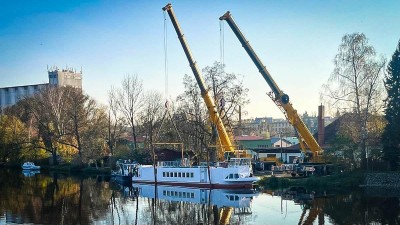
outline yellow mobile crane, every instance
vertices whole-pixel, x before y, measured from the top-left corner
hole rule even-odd
[[[303,151],[305,155],[307,151],[306,146],[310,149],[313,155],[312,160],[313,163],[308,163],[308,167],[304,167],[305,163],[303,164],[302,169],[298,167],[292,171],[292,175],[300,174],[301,175],[305,174],[306,170],[310,170],[312,171],[316,169],[317,164],[323,165],[321,163],[320,155],[323,151],[298,114],[289,100],[289,96],[282,91],[275,82],[270,74],[266,68],[256,54],[236,24],[230,12],[229,11],[219,18],[221,20],[225,20],[233,31],[248,54],[272,90],[268,95],[278,107],[284,114],[287,119],[294,127],[297,131],[299,136],[299,142]]]
[[[170,3],[161,9],[167,12],[175,29],[188,61],[200,89],[203,98],[207,107],[212,123],[216,126],[219,137],[222,145],[218,154],[218,161],[224,161],[225,153],[235,153],[235,150],[232,144],[223,122],[220,116],[216,105],[213,99],[210,94],[198,67],[192,55],[183,33],[175,16],[171,3]],[[233,209],[232,207],[222,207],[220,213],[219,224],[223,225],[228,224],[232,213]]]
[[[230,139],[223,122],[220,116],[216,105],[213,99],[210,94],[202,76],[196,62],[193,57],[190,50],[183,33],[177,20],[171,4],[171,2],[161,9],[167,12],[175,29],[188,61],[196,80],[201,92],[202,97],[204,100],[207,107],[210,118],[212,122],[216,127],[219,137],[221,144],[221,149],[218,153],[218,160],[223,162],[225,153],[235,153],[235,150]]]

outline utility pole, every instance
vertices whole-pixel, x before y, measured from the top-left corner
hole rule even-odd
[[[280,131],[280,144],[281,156],[281,160],[283,163],[283,156],[282,141],[282,131]]]

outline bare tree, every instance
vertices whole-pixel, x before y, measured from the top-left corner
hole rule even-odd
[[[203,71],[207,85],[210,89],[210,93],[216,102],[219,113],[232,142],[234,141],[232,126],[232,121],[236,121],[238,117],[239,106],[243,106],[248,103],[247,96],[248,89],[244,88],[242,81],[238,76],[232,73],[226,73],[224,70],[224,66],[217,62],[215,62],[213,66],[205,67]],[[185,92],[178,97],[179,109],[179,113],[185,115],[186,125],[191,124],[191,125],[187,130],[183,129],[187,126],[180,127],[182,128],[184,133],[190,134],[191,137],[195,138],[194,142],[197,146],[193,149],[201,149],[211,141],[212,145],[216,145],[218,142],[217,132],[214,124],[210,124],[209,116],[206,110],[207,109],[201,96],[199,89],[194,79],[185,74],[184,80]],[[216,157],[213,153],[212,159]]]
[[[162,117],[163,107],[162,96],[159,92],[153,91],[148,91],[144,96],[144,106],[141,112],[139,117],[141,122],[145,128],[145,133],[150,145],[152,155],[154,172],[154,177],[156,183],[157,181],[156,155],[155,152],[154,143],[156,124],[160,121]]]
[[[184,145],[191,149],[195,150],[195,154],[200,155],[202,154],[202,150],[209,144],[211,136],[211,131],[209,128],[209,116],[204,101],[201,96],[200,91],[198,87],[196,82],[192,76],[185,75],[183,81],[185,88],[184,93],[178,96],[177,101],[178,105],[177,110],[177,114],[181,115],[180,120],[177,121],[177,125],[180,132],[182,133],[184,141]]]
[[[148,91],[143,97],[144,102],[143,107],[140,113],[139,114],[139,119],[140,123],[145,127],[144,132],[148,140],[150,145],[152,145],[156,134],[155,133],[157,126],[158,123],[158,126],[163,115],[164,104],[163,103],[162,99],[162,94],[156,91]]]
[[[222,111],[221,117],[230,121],[234,121],[238,119],[239,106],[244,106],[250,102],[247,98],[247,94],[249,90],[243,86],[243,82],[237,74],[231,73],[226,73],[224,69],[225,66],[218,62],[214,62],[213,66],[208,66],[203,69],[203,73],[205,77],[205,79],[209,86],[212,94],[219,110]]]
[[[122,88],[117,90],[118,101],[117,102],[119,110],[124,116],[126,121],[132,130],[132,137],[133,135],[135,149],[137,149],[137,140],[136,125],[137,115],[141,108],[143,103],[142,96],[143,89],[142,82],[137,75],[127,75],[122,82]]]
[[[106,138],[105,130],[107,122],[107,116],[104,109],[100,108],[97,104],[96,101],[86,94],[82,93],[82,90],[71,87],[65,87],[66,93],[64,101],[68,102],[66,115],[69,119],[68,130],[68,134],[70,138],[68,141],[63,143],[64,144],[72,146],[77,149],[80,157],[84,156],[85,161],[97,158],[102,155],[99,154],[103,147],[105,136]]]
[[[323,85],[322,98],[326,101],[328,105],[343,112],[352,113],[352,119],[346,124],[353,124],[345,131],[360,148],[361,167],[364,168],[366,160],[365,159],[366,153],[365,148],[366,140],[368,137],[368,123],[371,117],[381,112],[383,105],[383,88],[382,77],[384,72],[385,60],[382,58],[377,58],[375,50],[368,42],[368,40],[363,33],[355,33],[351,34],[346,34],[343,38],[337,54],[334,60],[335,68],[327,84]]]
[[[28,102],[27,106],[34,119],[38,135],[38,139],[31,139],[34,146],[38,148],[42,148],[46,151],[52,153],[52,162],[57,165],[57,151],[59,141],[64,138],[67,133],[66,128],[69,119],[66,116],[67,102],[64,101],[65,95],[65,89],[50,86],[35,94]],[[45,145],[40,145],[41,141]]]
[[[123,126],[124,122],[122,118],[119,115],[118,106],[117,102],[118,102],[116,91],[114,87],[111,87],[111,89],[108,94],[109,109],[108,110],[108,138],[107,142],[111,155],[115,154],[114,153],[114,149],[115,149],[117,145],[117,141],[121,136],[123,132]]]

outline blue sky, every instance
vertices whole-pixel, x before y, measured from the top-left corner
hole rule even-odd
[[[12,1],[0,0],[0,87],[42,83],[47,82],[47,66],[83,68],[83,84],[85,92],[103,104],[107,103],[107,92],[112,85],[118,86],[126,74],[137,74],[143,81],[145,90],[158,90],[163,93],[165,88],[163,39],[164,35],[164,16],[161,9],[168,1],[46,1],[42,0]],[[333,69],[333,60],[342,37],[345,33],[364,32],[378,53],[388,58],[392,55],[400,38],[400,1],[271,1],[259,1],[176,1],[172,2],[176,14],[194,56],[200,68],[211,65],[220,59],[220,22],[218,18],[227,11],[231,12],[242,31],[281,89],[289,95],[294,106],[300,113],[304,112],[315,113],[320,102],[319,95],[321,85],[327,81]],[[226,65],[226,71],[242,75],[246,86],[250,89],[249,96],[251,103],[246,108],[249,117],[265,116],[284,117],[266,94],[270,89],[228,26],[224,23],[224,61]],[[173,98],[184,90],[182,82],[184,74],[193,75],[168,17],[167,19],[169,97]]]

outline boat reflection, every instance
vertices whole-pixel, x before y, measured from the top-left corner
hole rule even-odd
[[[250,208],[252,199],[258,194],[254,190],[248,189],[239,190],[213,189],[192,188],[175,186],[156,185],[144,184],[132,184],[132,194],[139,194],[140,197],[151,198],[155,198],[162,199],[170,201],[181,201],[199,204],[205,204],[214,205],[218,207],[248,208]]]
[[[134,183],[132,186],[126,186],[118,185],[119,193],[125,199],[130,199],[135,202],[143,207],[139,202],[151,202],[151,206],[148,211],[152,221],[160,222],[164,222],[168,221],[173,223],[175,217],[178,218],[182,216],[182,210],[175,211],[174,208],[184,207],[186,210],[184,214],[202,215],[201,216],[193,217],[191,222],[187,221],[187,224],[196,224],[200,223],[207,224],[216,222],[221,225],[226,224],[230,224],[234,221],[239,221],[252,214],[251,205],[253,198],[259,194],[256,191],[248,189],[234,189],[230,190],[224,189],[218,189],[196,188],[176,186],[145,184]],[[165,215],[163,209],[169,208],[169,215]],[[115,185],[113,189],[117,189]]]
[[[32,177],[36,175],[34,174],[40,174],[40,170],[22,170],[23,175],[26,177]]]

